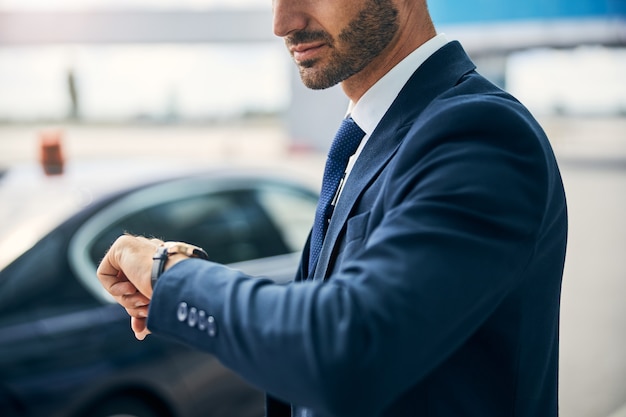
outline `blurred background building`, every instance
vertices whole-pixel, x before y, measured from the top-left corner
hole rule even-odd
[[[270,0],[185,0],[82,1],[72,0],[2,0],[0,7],[0,122],[55,122],[68,120],[92,123],[154,122],[159,123],[202,123],[254,117],[282,117],[288,128],[291,140],[317,148],[325,147],[345,109],[346,101],[338,88],[313,93],[302,86],[280,40],[272,35]],[[460,1],[432,1],[430,7],[438,29],[463,42],[483,73],[495,82],[508,88],[539,114],[618,115],[626,113],[626,84],[620,79],[626,71],[626,53],[622,47],[626,41],[626,4],[623,0],[529,1],[513,4],[490,0]]]
[[[39,132],[53,128],[63,131],[68,158],[149,155],[209,160],[240,157],[276,159],[277,163],[307,149],[312,169],[320,169],[323,153],[348,105],[338,86],[318,93],[305,90],[281,41],[272,35],[270,0],[0,0],[0,170],[34,159]],[[563,292],[561,403],[563,417],[625,416],[626,398],[626,269],[622,260],[626,247],[626,115],[626,0],[564,0],[512,2],[497,0],[432,0],[429,6],[440,31],[462,42],[484,75],[513,93],[535,113],[548,132],[560,160],[570,203],[570,240]]]

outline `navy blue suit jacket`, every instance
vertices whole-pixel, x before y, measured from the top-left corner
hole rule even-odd
[[[289,416],[290,402],[296,415],[321,417],[416,416],[557,416],[559,301],[567,233],[566,202],[558,168],[545,134],[524,106],[477,74],[472,63],[458,43],[453,41],[434,54],[415,72],[371,136],[346,183],[332,219],[316,270],[311,275],[307,269],[308,247],[304,251],[297,282],[282,286],[209,262],[192,259],[177,264],[162,276],[155,289],[147,324],[154,333],[168,335],[215,355],[226,365],[271,395],[268,405],[269,417]],[[181,301],[213,317],[212,331],[177,320],[176,313]]]

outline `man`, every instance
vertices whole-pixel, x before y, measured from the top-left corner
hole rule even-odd
[[[114,243],[98,269],[99,280],[131,314],[131,325],[139,340],[151,332],[173,338],[216,355],[220,361],[268,393],[267,416],[365,417],[372,416],[557,416],[559,300],[567,234],[566,203],[558,168],[544,132],[522,105],[478,75],[458,42],[449,42],[435,31],[424,0],[273,0],[274,32],[283,38],[307,87],[325,88],[340,82],[351,103],[349,112],[364,137],[341,188],[330,192],[335,210],[327,208],[322,196],[313,233],[305,248],[295,282],[285,286],[252,277],[205,260],[191,258],[203,255],[199,248],[124,235]]]

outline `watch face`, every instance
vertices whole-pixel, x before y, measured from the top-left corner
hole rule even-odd
[[[201,248],[187,243],[181,242],[165,242],[163,245],[167,248],[167,252],[169,255],[178,253],[183,254],[190,257],[194,257],[203,259],[208,260],[208,254]]]
[[[194,247],[193,250],[193,256],[206,260],[209,260],[208,255],[203,249],[198,247]]]

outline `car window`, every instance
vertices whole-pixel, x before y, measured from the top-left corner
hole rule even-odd
[[[289,187],[269,186],[259,188],[258,195],[259,200],[273,221],[283,233],[283,238],[292,252],[300,251],[303,247],[305,243],[312,226],[317,202],[316,196],[299,189]]]
[[[128,233],[153,237],[165,240],[182,241],[194,244],[205,249],[213,261],[221,263],[231,263],[289,253],[292,249],[283,238],[283,233],[279,231],[273,217],[268,216],[264,209],[259,203],[256,193],[252,190],[232,190],[234,191],[212,192],[154,205],[130,214],[108,226],[98,237],[92,246],[90,255],[93,262],[97,264],[113,241],[122,233]]]

